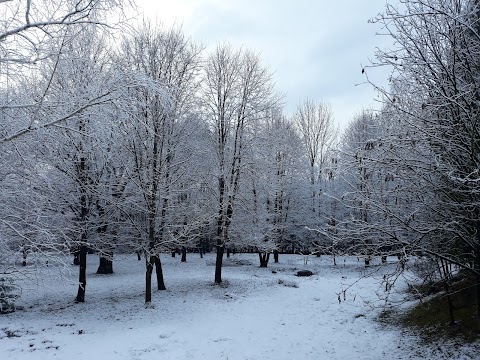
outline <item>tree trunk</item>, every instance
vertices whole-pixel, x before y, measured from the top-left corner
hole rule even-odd
[[[182,246],[182,250],[181,248],[182,251],[181,262],[186,262],[186,253],[187,255],[186,247]]]
[[[387,257],[386,255],[382,255],[381,258],[381,260],[382,264],[386,264],[387,262]]]
[[[449,287],[448,280],[445,280],[444,282],[444,286],[447,297],[448,306],[449,314],[450,324],[452,327],[455,323],[455,321],[453,311],[453,305]]]
[[[150,256],[150,260],[146,257],[145,259],[146,263],[146,280],[145,301],[146,305],[151,303],[152,289],[151,284],[153,268],[155,261],[154,256]]]
[[[88,197],[85,188],[82,187],[80,198],[80,214],[79,218],[82,231],[80,239],[79,260],[79,285],[76,300],[78,302],[85,302],[86,280],[86,275],[87,245],[88,234],[87,231],[87,226],[89,210],[88,205]],[[86,159],[82,157],[80,158],[79,177],[79,181],[84,187],[87,183],[86,168]],[[83,130],[81,126],[79,130]]]
[[[99,265],[99,266],[96,273],[99,274],[113,274],[113,252],[109,252],[104,254],[100,254]]]
[[[364,258],[364,264],[365,268],[368,268],[370,265],[370,257],[368,256]]]
[[[475,283],[476,309],[477,327],[477,331],[480,332],[480,275],[477,274],[475,277]],[[480,259],[478,259],[478,265],[480,265]],[[480,269],[478,266],[477,269]],[[479,257],[478,255],[477,258]]]
[[[274,263],[278,263],[279,261],[279,254],[278,250],[275,250],[274,253]]]
[[[215,272],[215,284],[220,284],[222,281],[222,265],[224,249],[224,246],[221,245],[217,245],[216,261]]]
[[[137,260],[140,261],[141,261],[141,252],[140,251],[136,251],[137,256]]]
[[[166,289],[163,276],[163,272],[161,263],[160,259],[160,255],[158,255],[154,257],[154,260],[156,271],[157,280],[158,290],[166,290]]]
[[[79,252],[79,266],[80,264],[79,273],[79,285],[76,300],[76,302],[82,302],[82,304],[85,300],[86,282],[86,266],[87,252],[87,248],[86,246],[82,246]]]
[[[477,251],[474,252],[474,267],[477,272],[474,276],[475,282],[475,288],[474,286],[476,305],[476,311],[477,329],[480,333],[480,276],[477,271],[480,271],[480,227],[478,224],[477,226]]]
[[[173,250],[171,253],[171,257],[174,258],[175,258],[176,254],[176,250]]]
[[[260,263],[260,267],[263,268],[267,268],[270,254],[268,253],[263,253],[259,252],[258,255],[259,255]]]

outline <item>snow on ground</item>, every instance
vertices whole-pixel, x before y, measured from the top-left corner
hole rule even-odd
[[[425,349],[414,335],[409,335],[393,327],[385,327],[375,321],[380,309],[373,306],[379,300],[375,293],[382,290],[381,280],[384,268],[372,266],[376,276],[360,279],[365,271],[356,258],[338,258],[336,268],[329,257],[310,257],[306,266],[302,255],[281,255],[279,264],[270,263],[267,269],[258,268],[258,256],[254,254],[237,254],[225,260],[222,286],[213,286],[214,266],[214,254],[208,254],[201,260],[198,254],[189,254],[186,263],[166,255],[162,259],[167,290],[153,292],[154,308],[144,309],[144,261],[136,261],[136,255],[122,255],[115,258],[113,275],[95,275],[98,259],[95,255],[89,256],[86,300],[85,304],[75,304],[77,267],[72,266],[72,273],[62,280],[51,278],[35,291],[25,290],[19,303],[24,309],[11,314],[0,316],[0,359],[99,359],[107,360],[180,359],[262,359],[266,360],[297,359],[437,359],[444,358],[475,359],[474,349],[468,347],[436,349]],[[315,275],[307,278],[293,276],[298,269],[311,269]],[[342,291],[352,284],[347,290],[345,302]]]

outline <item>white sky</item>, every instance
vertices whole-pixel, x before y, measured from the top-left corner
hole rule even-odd
[[[377,96],[370,85],[355,85],[366,81],[361,73],[362,65],[369,64],[369,59],[373,59],[376,46],[384,48],[388,42],[387,38],[374,35],[382,30],[375,24],[367,24],[368,20],[384,10],[386,0],[197,0],[135,0],[145,17],[159,20],[165,25],[169,26],[175,23],[183,26],[184,33],[195,41],[199,41],[209,48],[224,40],[235,46],[242,46],[260,53],[263,63],[273,72],[277,90],[285,95],[285,112],[289,114],[293,113],[298,103],[307,97],[316,100],[325,100],[332,105],[336,121],[342,129],[360,109],[373,106],[378,108],[373,99]],[[369,77],[380,83],[386,83],[387,71],[369,70]]]

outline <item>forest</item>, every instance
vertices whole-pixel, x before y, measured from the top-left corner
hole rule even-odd
[[[0,314],[15,311],[19,280],[38,277],[37,264],[69,268],[75,263],[78,275],[77,303],[88,301],[87,256],[98,254],[97,274],[115,273],[115,257],[131,254],[144,264],[144,306],[152,307],[152,288],[166,289],[161,259],[181,254],[181,260],[214,253],[215,263],[211,275],[212,283],[221,284],[224,259],[236,253],[255,253],[260,267],[265,268],[286,254],[330,256],[335,267],[337,258],[354,255],[368,269],[375,259],[385,264],[390,256],[399,260],[383,279],[388,289],[405,271],[415,271],[422,285],[436,284],[448,300],[451,325],[457,321],[450,296],[466,288],[473,305],[468,312],[480,330],[480,4],[475,0],[414,0],[388,1],[384,13],[372,18],[393,41],[389,49],[377,49],[373,60],[361,70],[367,82],[381,94],[381,109],[364,108],[340,133],[329,102],[307,98],[298,103],[292,116],[285,113],[283,97],[275,87],[274,71],[264,66],[257,50],[220,43],[209,51],[179,26],[168,27],[146,20],[129,23],[127,14],[134,4],[126,0],[0,0]],[[387,87],[370,82],[369,74],[379,68],[390,69]]]

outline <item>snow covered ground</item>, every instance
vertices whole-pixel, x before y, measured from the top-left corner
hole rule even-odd
[[[373,265],[376,276],[358,280],[365,273],[361,263],[355,258],[339,258],[335,268],[330,257],[310,257],[306,267],[302,255],[281,255],[279,264],[270,263],[267,269],[258,268],[258,256],[254,254],[237,254],[228,259],[223,270],[224,285],[213,287],[214,255],[210,254],[201,259],[198,254],[189,254],[186,263],[165,254],[162,258],[167,291],[154,291],[153,300],[154,308],[144,309],[144,261],[136,261],[136,254],[116,256],[113,275],[95,275],[99,259],[93,255],[89,256],[86,300],[85,304],[75,304],[73,300],[76,293],[76,267],[72,266],[72,273],[62,280],[51,278],[35,291],[25,290],[18,304],[25,308],[14,313],[0,316],[0,359],[100,359],[104,360],[183,359],[260,359],[264,360],[299,359],[439,359],[444,358],[475,359],[478,353],[471,347],[454,347],[451,343],[440,347],[425,348],[415,336],[393,327],[385,327],[374,320],[379,312],[376,292],[384,288],[380,284],[384,269]],[[296,270],[305,268],[314,271],[315,276],[304,278],[294,276]],[[344,301],[342,291],[352,284],[348,290]]]

